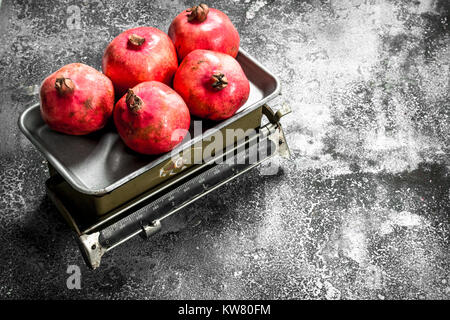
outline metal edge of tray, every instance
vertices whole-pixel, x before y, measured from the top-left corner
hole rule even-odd
[[[25,122],[26,115],[39,105],[39,103],[34,104],[23,111],[19,118],[18,124],[21,131],[43,155],[47,160],[58,172],[75,190],[88,195],[99,196],[109,193],[115,189],[139,176],[153,167],[168,159],[171,154],[181,152],[185,149],[190,147],[206,137],[220,130],[239,118],[247,114],[276,97],[281,91],[281,87],[279,78],[268,70],[244,50],[240,47],[239,53],[249,60],[259,68],[273,78],[275,83],[275,87],[274,91],[262,99],[247,107],[246,109],[219,123],[214,127],[207,130],[201,135],[196,137],[185,143],[178,146],[173,150],[135,171],[129,174],[104,188],[93,190],[87,187],[82,183],[74,179],[73,175],[69,173],[67,168],[60,163],[33,135],[26,127]]]

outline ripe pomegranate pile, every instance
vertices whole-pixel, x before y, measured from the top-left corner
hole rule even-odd
[[[88,134],[103,128],[111,115],[121,138],[128,147],[139,153],[153,155],[170,151],[183,140],[190,126],[191,114],[201,118],[218,121],[231,117],[248,99],[250,88],[249,82],[240,65],[235,59],[238,53],[240,40],[238,32],[226,14],[205,4],[200,4],[182,12],[174,19],[169,28],[168,35],[153,27],[140,27],[126,30],[111,41],[105,50],[102,61],[102,73],[89,66],[79,63],[68,64],[46,78],[40,87],[41,115],[51,129],[67,134],[76,135]]]

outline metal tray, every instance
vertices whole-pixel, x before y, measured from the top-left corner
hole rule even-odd
[[[171,152],[156,156],[147,156],[135,153],[126,147],[118,135],[113,125],[108,126],[100,131],[86,136],[72,136],[63,134],[50,130],[41,117],[38,103],[24,111],[19,118],[19,127],[24,134],[43,154],[50,164],[72,188],[79,192],[87,195],[98,196],[104,195],[129,182],[143,173],[171,158]],[[224,128],[260,107],[280,93],[280,87],[279,80],[241,48],[237,58],[250,82],[250,95],[248,100],[233,117],[221,122],[202,121],[203,133],[195,135],[191,126],[191,133],[192,139],[185,139],[173,152],[181,151],[192,146],[206,136]]]

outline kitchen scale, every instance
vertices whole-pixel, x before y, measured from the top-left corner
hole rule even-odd
[[[70,136],[50,130],[40,116],[39,104],[35,104],[23,112],[19,119],[19,127],[24,134],[42,153],[48,162],[50,177],[46,182],[47,193],[61,214],[76,233],[81,252],[88,266],[94,269],[100,266],[101,259],[104,254],[138,234],[147,238],[163,229],[167,223],[167,218],[193,202],[276,155],[289,157],[290,153],[279,119],[291,111],[285,104],[276,113],[266,104],[280,93],[279,80],[242,49],[236,58],[250,82],[250,95],[248,101],[231,118],[218,122],[192,118],[190,133],[173,151],[162,155],[148,156],[136,153],[126,147],[111,124],[98,132],[84,136]],[[209,154],[201,153],[221,137],[225,137],[220,145],[224,147]],[[232,139],[228,139],[228,132],[233,132]],[[201,123],[201,130],[193,125]]]

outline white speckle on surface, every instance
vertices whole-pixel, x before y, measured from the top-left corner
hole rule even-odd
[[[332,285],[329,281],[325,281],[324,284],[326,292],[325,293],[325,298],[328,300],[337,300],[341,298],[341,292]]]
[[[299,151],[300,155],[312,156],[323,154],[323,148],[324,146],[322,140],[324,137],[327,127],[332,120],[329,109],[325,104],[303,104],[294,109],[294,115],[299,120],[296,122],[297,130],[289,135],[290,148],[294,151]]]
[[[392,211],[389,215],[386,221],[385,221],[380,225],[380,229],[379,231],[381,235],[385,235],[390,233],[394,231],[394,226],[408,227],[412,227],[421,226],[423,219],[419,215],[415,214],[405,211],[400,212]]]
[[[353,220],[347,221],[342,230],[342,236],[340,244],[341,245],[341,249],[344,255],[359,263],[359,264],[363,264],[366,262],[367,252],[367,244],[366,235],[364,231],[364,221],[358,220],[355,215]]]
[[[367,288],[371,290],[379,290],[383,288],[383,281],[384,277],[383,272],[381,268],[373,264],[369,263],[361,274],[358,280]]]
[[[257,12],[267,4],[267,2],[263,0],[258,0],[254,2],[253,1],[250,7],[247,11],[246,14],[246,18],[250,20],[254,18]]]

